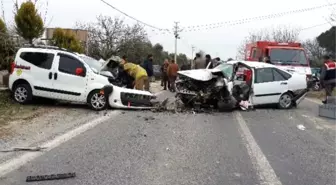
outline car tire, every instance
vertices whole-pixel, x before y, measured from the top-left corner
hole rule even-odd
[[[100,111],[106,109],[108,106],[108,101],[104,94],[101,94],[99,90],[93,90],[89,95],[87,101],[91,109],[92,109],[96,111]]]
[[[32,92],[32,90],[29,84],[19,84],[14,87],[12,92],[12,96],[16,102],[20,103],[21,104],[26,104],[30,103],[33,97]]]
[[[293,106],[294,105],[293,100],[293,96],[292,94],[287,92],[287,93],[282,94],[279,100],[278,107],[278,108],[283,109],[291,109]]]

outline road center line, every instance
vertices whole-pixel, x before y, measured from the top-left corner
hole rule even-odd
[[[258,145],[251,133],[244,119],[240,113],[238,112],[234,112],[235,116],[240,128],[239,130],[244,143],[248,153],[251,159],[251,161],[258,174],[261,184],[270,185],[282,185],[282,184],[276,175],[274,171],[274,170],[269,163],[269,162]]]
[[[118,115],[120,112],[115,110],[109,113],[105,116],[100,117],[84,124],[62,135],[58,136],[52,140],[44,142],[41,147],[45,147],[48,148],[44,151],[49,151],[55,148],[68,141],[84,132],[89,130],[113,117]],[[9,160],[1,164],[0,165],[0,177],[2,177],[7,174],[23,166],[27,163],[44,154],[46,152],[27,152],[22,155],[15,158]]]

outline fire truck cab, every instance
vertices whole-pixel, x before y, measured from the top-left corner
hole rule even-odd
[[[245,60],[250,61],[258,61],[262,62],[262,59],[267,56],[270,58],[271,63],[280,67],[292,70],[301,73],[305,73],[309,79],[311,75],[311,71],[309,61],[304,50],[304,49],[300,43],[285,43],[265,41],[258,41],[254,43],[247,44],[245,54]]]

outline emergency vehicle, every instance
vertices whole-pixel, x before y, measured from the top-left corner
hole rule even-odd
[[[262,61],[263,57],[269,56],[272,64],[276,65],[283,69],[290,71],[294,71],[302,74],[306,74],[308,80],[311,78],[312,74],[308,59],[303,47],[300,43],[292,43],[294,42],[288,43],[275,42],[265,41],[256,41],[258,42],[247,44],[246,47],[245,56],[245,60],[250,61]]]

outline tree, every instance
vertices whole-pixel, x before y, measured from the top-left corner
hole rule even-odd
[[[0,33],[6,33],[7,32],[7,28],[6,25],[2,19],[0,17]]]
[[[316,38],[320,46],[326,49],[327,53],[328,52],[334,57],[336,56],[335,49],[336,45],[335,44],[335,35],[336,27],[334,26],[328,30],[322,33]]]
[[[245,58],[245,53],[246,45],[257,41],[265,41],[286,42],[295,42],[299,41],[299,36],[300,30],[295,28],[291,28],[286,26],[278,26],[280,27],[269,29],[262,29],[252,32],[250,32],[248,36],[244,39],[240,46],[238,47],[237,56],[240,60]]]
[[[318,39],[309,39],[304,42],[303,41],[303,46],[305,49],[310,60],[311,66],[314,67],[321,67],[322,63],[323,65],[322,59],[324,52],[325,54],[325,49],[320,46],[317,40]]]
[[[2,19],[0,19],[0,70],[10,69],[9,68],[10,64],[12,55],[15,53],[15,49],[13,40],[11,38],[8,34],[6,25]]]
[[[16,30],[18,34],[22,37],[27,40],[32,44],[34,38],[39,38],[37,37],[43,36],[42,35],[44,31],[44,26],[43,21],[41,17],[38,13],[33,2],[29,1],[22,3],[20,7],[17,11],[15,15]]]
[[[74,52],[82,53],[84,50],[79,40],[77,38],[76,40],[75,34],[70,31],[61,29],[62,28],[56,28],[54,32],[53,31],[52,43],[55,47],[56,46],[63,48],[68,49]]]

